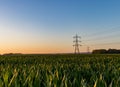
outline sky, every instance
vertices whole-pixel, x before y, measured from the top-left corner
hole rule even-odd
[[[73,36],[77,34],[82,37],[81,38],[82,43],[81,41],[82,47],[81,45],[80,50],[81,52],[85,52],[87,51],[87,47],[89,47],[90,51],[94,50],[95,49],[101,49],[106,48],[104,49],[114,48],[119,49],[120,47],[120,15],[120,1],[118,0],[0,0],[0,54],[7,53],[69,53],[74,52],[73,44]]]

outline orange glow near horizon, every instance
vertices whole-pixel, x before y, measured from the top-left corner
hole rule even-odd
[[[13,45],[7,44],[9,45],[2,45],[0,51],[1,54],[8,53],[24,53],[22,54],[26,53],[25,54],[29,53],[27,54],[32,53],[36,53],[34,54],[39,53],[65,53],[69,52],[67,53],[72,52],[72,48],[71,50],[72,46],[71,48],[69,47],[64,47],[60,46],[58,47],[54,46],[50,46],[43,44],[45,45],[37,45],[33,46],[28,44],[29,45],[25,44],[21,46],[17,45],[19,46],[15,45],[17,44]]]
[[[0,50],[0,54],[11,53],[17,53],[30,54],[41,54],[54,53],[73,53],[74,52],[74,48],[70,47],[72,48],[59,48],[53,47],[55,48],[51,47],[45,48],[46,47],[40,48],[33,48],[35,47],[27,48],[15,48],[11,47],[13,48],[1,48]],[[87,52],[87,47],[81,47],[80,50],[80,52]],[[95,49],[110,49],[108,48],[102,48],[98,47],[100,48],[95,47],[91,47],[90,50],[90,52]]]
[[[52,44],[52,42],[47,44],[48,43],[44,44],[43,42],[41,45],[39,41],[39,43],[25,42],[21,43],[23,42],[19,43],[20,42],[16,43],[14,42],[12,43],[0,44],[0,54],[11,53],[16,53],[31,54],[40,54],[55,53],[73,53],[74,51],[74,47],[73,49],[72,45],[68,44],[69,43],[63,44],[61,45],[60,43]],[[108,46],[104,45],[106,46],[88,46],[90,47],[89,51],[92,52],[92,50],[97,49],[106,49],[113,48],[113,47],[117,49],[119,46],[120,45],[114,45],[116,46],[112,45],[106,45]],[[80,49],[80,52],[87,52],[87,46],[82,46],[78,49]]]
[[[45,54],[50,53],[72,53],[74,52],[74,48],[72,46],[73,43],[70,41],[67,42],[66,40],[66,42],[62,44],[60,42],[62,41],[55,41],[55,43],[52,42],[54,41],[49,41],[48,39],[48,42],[44,40],[42,41],[38,41],[31,38],[32,39],[28,38],[28,39],[23,38],[22,40],[18,40],[14,38],[13,42],[12,40],[2,40],[0,46],[0,54],[11,53],[16,53],[31,54],[35,54],[39,53],[40,54],[47,53]],[[111,44],[113,45],[108,45],[92,46],[92,45],[88,47],[90,47],[89,51],[92,52],[92,50],[97,49],[106,49],[113,48],[117,49],[119,47],[119,43],[118,45]],[[78,49],[80,49],[80,52],[87,52],[87,46],[82,46]]]

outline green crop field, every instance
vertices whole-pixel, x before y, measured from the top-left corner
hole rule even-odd
[[[71,54],[58,54],[54,55],[6,55],[0,56],[0,87],[120,87],[120,55],[95,55],[91,54],[85,55],[81,54],[77,55]]]

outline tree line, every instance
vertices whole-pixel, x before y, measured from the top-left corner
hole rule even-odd
[[[120,50],[118,49],[107,49],[109,50],[103,49],[96,49],[91,52],[94,54],[120,54]]]

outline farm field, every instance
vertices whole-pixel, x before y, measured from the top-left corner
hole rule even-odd
[[[111,54],[107,55],[106,54],[100,55],[86,54],[77,54],[79,55],[71,54],[53,54],[49,55],[45,54],[47,55],[6,55],[0,56],[0,87],[120,87],[120,55]]]

